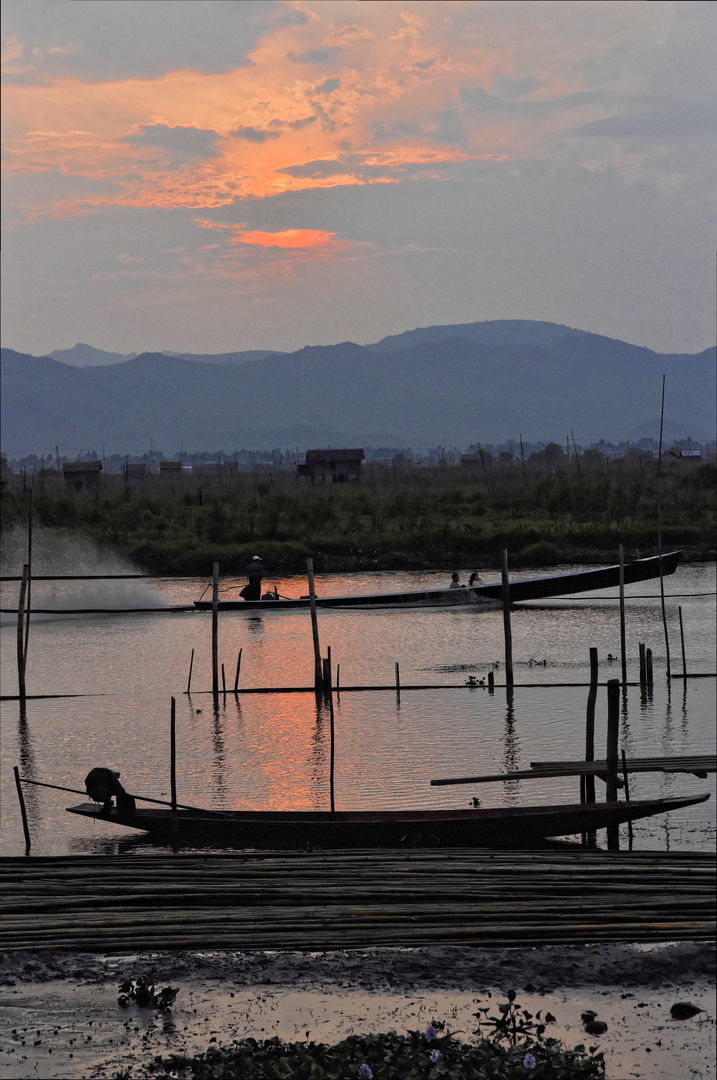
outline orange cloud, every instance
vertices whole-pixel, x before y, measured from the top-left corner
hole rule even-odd
[[[299,249],[314,249],[330,247],[335,247],[336,234],[319,230],[307,229],[286,229],[276,232],[270,232],[255,230],[250,230],[239,232],[232,237],[232,242],[268,247]]]
[[[532,77],[540,99],[582,90],[579,60],[612,44],[621,30],[612,25],[611,5],[589,5],[591,39],[572,7],[567,19],[560,4],[516,5],[428,0],[405,0],[400,4],[368,4],[347,0],[293,0],[285,5],[301,13],[302,18],[269,23],[247,65],[216,74],[182,69],[154,78],[102,82],[55,76],[40,86],[29,81],[11,82],[3,91],[3,147],[7,171],[16,175],[46,173],[106,182],[107,191],[92,197],[52,199],[47,184],[22,206],[25,216],[78,214],[109,205],[148,207],[214,207],[247,197],[264,198],[287,192],[349,184],[397,182],[411,177],[411,166],[473,159],[506,158],[540,153],[566,130],[600,116],[599,107],[587,104],[578,117],[575,111],[534,116],[482,114],[460,97],[467,87],[492,92],[492,72],[509,78]],[[193,131],[217,133],[211,154],[186,161],[150,140],[152,131],[163,131],[165,141],[181,130],[188,141]],[[327,247],[329,234],[305,235],[301,229],[234,237],[237,243],[279,247]],[[20,61],[23,46],[12,38],[6,46],[6,65],[11,73]],[[322,160],[340,164],[334,172],[306,167]],[[361,162],[373,167],[362,173]]]

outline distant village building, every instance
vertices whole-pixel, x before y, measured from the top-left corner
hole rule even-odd
[[[122,469],[123,475],[126,482],[134,481],[138,481],[146,475],[148,470],[146,463],[131,463],[125,462]]]
[[[182,462],[180,461],[170,460],[172,461],[159,461],[159,469],[160,477],[170,479],[181,477],[182,471]]]
[[[194,466],[193,471],[204,475],[205,479],[235,476],[238,468],[238,464],[236,460],[229,460],[222,462],[205,461]],[[181,472],[181,462],[180,467]]]
[[[102,469],[102,463],[99,459],[90,461],[63,462],[62,471],[66,487],[77,490],[84,489],[94,489],[99,486],[100,476]]]
[[[324,482],[328,479],[335,483],[357,482],[361,479],[362,464],[364,457],[364,449],[330,449],[326,450],[307,450],[305,462],[297,465],[297,476],[310,479],[312,483],[318,479]]]

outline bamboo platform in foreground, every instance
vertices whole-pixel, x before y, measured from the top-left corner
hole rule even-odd
[[[49,949],[117,953],[145,950],[203,949],[316,951],[384,946],[418,947],[451,944],[488,947],[532,946],[602,942],[656,942],[715,939],[717,927],[716,870],[714,855],[683,853],[611,853],[569,848],[510,852],[458,849],[263,853],[0,858],[0,951]]]

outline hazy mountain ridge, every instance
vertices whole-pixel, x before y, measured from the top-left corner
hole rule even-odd
[[[36,452],[62,444],[65,448],[107,448],[108,452],[138,452],[153,445],[167,453],[186,450],[357,445],[435,446],[446,441],[458,446],[516,438],[563,442],[572,428],[579,444],[603,438],[616,441],[658,434],[663,372],[667,377],[665,438],[692,436],[696,441],[715,438],[716,349],[696,354],[657,354],[648,349],[556,324],[515,320],[415,329],[368,346],[347,342],[329,346],[308,346],[290,354],[265,351],[225,354],[215,364],[210,355],[143,353],[127,360],[88,367],[71,366],[58,360],[2,350],[2,448],[9,453]]]
[[[135,353],[123,354],[105,351],[83,343],[78,343],[70,349],[62,350],[57,348],[47,355],[51,358],[72,366],[85,367],[107,366],[135,359],[139,354]],[[279,350],[251,350],[227,353],[209,354],[196,354],[162,350],[160,354],[200,363],[239,364],[275,355],[283,355]]]

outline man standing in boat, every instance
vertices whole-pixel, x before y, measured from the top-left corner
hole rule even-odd
[[[241,591],[240,595],[246,600],[261,600],[261,584],[264,574],[264,570],[261,558],[258,556],[254,556],[245,571],[248,579],[247,584]]]

